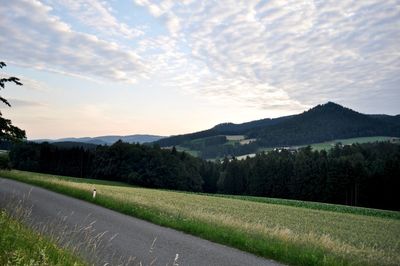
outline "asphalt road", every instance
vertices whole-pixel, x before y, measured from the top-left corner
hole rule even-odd
[[[251,254],[205,240],[171,229],[163,227],[138,219],[86,202],[26,184],[6,179],[0,178],[0,207],[16,212],[18,205],[22,205],[25,209],[30,209],[31,213],[26,220],[31,226],[56,239],[62,243],[78,250],[83,257],[97,265],[127,265],[208,265],[228,266],[239,265],[282,265],[273,261],[264,259]]]

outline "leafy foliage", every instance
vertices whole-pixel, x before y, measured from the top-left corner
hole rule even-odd
[[[13,125],[12,124],[11,120],[2,117],[2,113],[0,111],[0,140],[18,140],[26,138],[26,134],[25,131]],[[5,83],[9,82],[13,82],[17,85],[21,86],[22,84],[19,79],[20,78],[13,77],[10,77],[6,78],[0,78],[0,89],[6,88],[5,87]],[[4,103],[6,105],[10,107],[11,107],[11,105],[8,101],[8,100],[0,96],[0,101]],[[6,66],[5,62],[0,62],[0,68],[2,68]]]
[[[26,138],[26,134],[25,131],[13,125],[12,124],[11,120],[6,118],[2,117],[2,113],[0,111],[0,140],[20,140]]]

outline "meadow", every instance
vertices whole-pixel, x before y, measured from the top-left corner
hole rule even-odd
[[[323,150],[327,151],[334,147],[336,144],[340,143],[343,145],[351,145],[356,143],[361,144],[366,143],[383,142],[390,141],[395,143],[399,143],[399,138],[394,137],[380,136],[373,136],[371,137],[365,137],[342,139],[337,139],[330,141],[317,143],[313,143],[308,145],[304,145],[292,146],[290,147],[295,149],[302,148],[309,146],[314,150],[320,151]],[[227,141],[224,145],[229,145],[234,146],[238,144],[242,145],[249,144],[257,139],[246,139],[244,135],[231,135],[233,136],[226,135]],[[275,148],[269,147],[260,147],[255,153],[245,154],[240,156],[236,156],[237,159],[242,160],[247,158],[247,156],[254,157],[256,153],[272,151]],[[188,153],[193,156],[198,157],[201,153],[200,151],[177,145],[176,147],[178,151],[184,151]],[[199,143],[205,139],[197,139],[192,141],[194,143]],[[224,158],[213,158],[207,160],[214,161],[218,159],[222,160]]]
[[[358,143],[359,144],[368,143],[381,142],[385,142],[390,141],[394,143],[399,143],[399,138],[394,137],[378,136],[374,136],[370,137],[363,137],[355,138],[341,139],[337,139],[330,141],[318,143],[313,143],[308,145],[290,146],[290,148],[296,149],[300,148],[304,148],[308,146],[309,146],[314,150],[319,151],[323,150],[327,151],[333,148],[336,144],[340,143],[343,145],[350,145]],[[267,153],[275,149],[273,148],[270,147],[266,148],[259,148],[257,152],[257,153],[261,152],[265,152]],[[256,153],[251,153],[253,154],[247,154],[240,156],[235,157],[240,160],[245,159],[248,157],[246,156],[254,157]]]
[[[360,144],[365,143],[382,142],[389,141],[393,141],[393,140],[398,142],[399,139],[394,137],[378,136],[374,136],[370,137],[351,138],[347,139],[338,139],[331,141],[319,143],[310,144],[311,148],[315,150],[328,150],[334,147],[335,144],[340,143],[343,145],[350,145],[356,143]]]
[[[33,173],[13,170],[0,172],[0,176],[37,185],[75,197],[165,226],[177,229],[200,237],[231,246],[262,256],[293,265],[400,265],[400,216],[398,212],[349,207],[327,204],[249,197],[225,196],[217,196],[133,187],[118,183]],[[95,186],[97,193],[96,199],[92,199],[92,191]]]

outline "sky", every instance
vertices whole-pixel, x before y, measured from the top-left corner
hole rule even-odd
[[[0,61],[7,62],[7,67],[0,70],[1,76],[18,76],[24,86],[8,85],[0,93],[12,103],[11,109],[4,105],[0,107],[3,116],[12,120],[15,125],[26,130],[28,139],[140,134],[175,135],[206,129],[223,122],[241,122],[300,113],[316,105],[332,101],[364,113],[400,114],[400,1],[383,0],[292,0],[246,1],[154,0],[0,0]]]

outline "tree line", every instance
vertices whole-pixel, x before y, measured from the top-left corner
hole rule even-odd
[[[333,203],[387,209],[400,210],[400,197],[397,191],[400,186],[400,145],[385,142],[347,145],[348,146],[337,145],[328,151],[315,151],[308,147],[295,151],[279,150],[258,154],[254,157],[243,160],[228,157],[221,161],[212,162],[193,157],[184,152],[179,152],[175,149],[162,149],[157,145],[130,144],[119,141],[110,146],[98,146],[94,149],[86,149],[82,147],[63,148],[47,143],[40,144],[25,142],[14,144],[9,154],[11,166],[16,169],[69,176],[119,181],[146,187],[170,189],[199,192],[231,194],[283,198]]]

